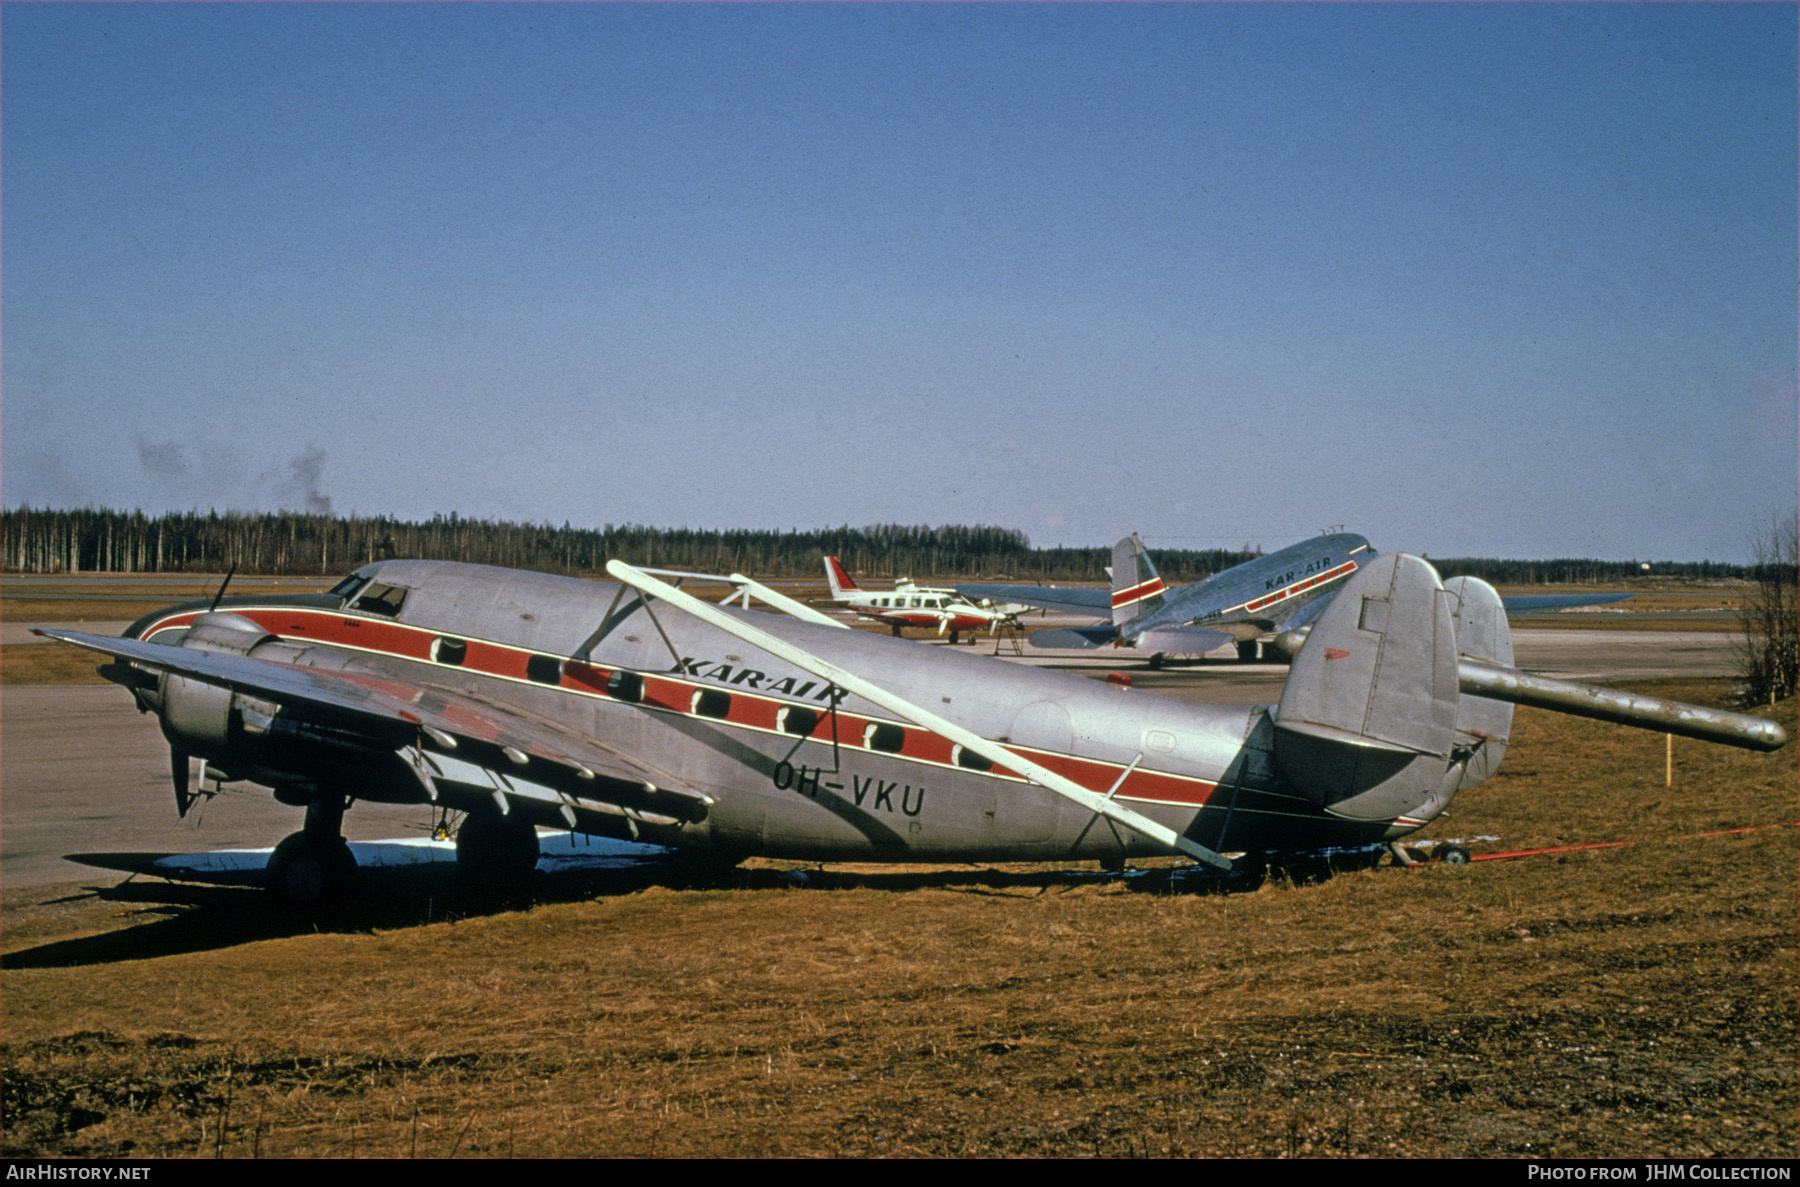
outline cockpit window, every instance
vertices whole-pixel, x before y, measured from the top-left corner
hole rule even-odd
[[[358,574],[354,573],[346,577],[329,591],[331,595],[336,596],[346,602],[367,583],[368,578]]]
[[[372,584],[351,604],[352,609],[394,618],[400,609],[407,591],[402,587],[377,584]]]

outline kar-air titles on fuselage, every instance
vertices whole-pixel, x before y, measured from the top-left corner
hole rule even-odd
[[[815,800],[830,797],[848,802],[857,808],[916,818],[922,814],[927,788],[908,783],[852,774],[839,769],[799,765],[783,760],[774,765],[770,777],[777,790],[791,790]],[[830,683],[790,676],[775,679],[763,671],[722,662],[696,660],[684,656],[683,663],[689,676],[741,687],[765,694],[829,703],[835,692],[840,700],[843,692]]]
[[[1293,582],[1315,574],[1324,572],[1333,567],[1334,561],[1327,556],[1307,564],[1304,568],[1291,569],[1284,573],[1267,578],[1264,583],[1264,591],[1268,592],[1285,586]]]
[[[828,682],[794,676],[776,678],[762,671],[729,663],[683,657],[682,664],[687,676],[715,681],[728,686],[737,686],[769,696],[791,697],[798,700],[811,700],[823,703],[831,701],[835,690],[841,700],[842,692]]]

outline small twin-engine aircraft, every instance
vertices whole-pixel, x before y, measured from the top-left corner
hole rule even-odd
[[[1134,535],[1121,539],[1114,547],[1110,592],[1094,588],[959,584],[955,590],[969,597],[1002,597],[1046,608],[1105,617],[1110,610],[1111,624],[1040,630],[1029,636],[1033,646],[1049,648],[1125,647],[1150,653],[1149,666],[1159,668],[1167,655],[1199,656],[1235,642],[1239,660],[1252,661],[1259,657],[1259,641],[1267,641],[1283,659],[1295,653],[1309,624],[1350,576],[1377,555],[1362,535],[1327,533],[1244,563],[1187,586],[1171,589],[1164,584],[1141,541]],[[1631,594],[1514,596],[1501,599],[1507,612],[1517,613],[1623,601]]]
[[[536,864],[538,826],[685,847],[731,862],[753,854],[804,860],[1051,861],[1177,854],[1229,869],[1229,854],[1391,842],[1420,828],[1499,766],[1516,702],[1752,748],[1776,750],[1787,741],[1778,725],[1750,717],[1535,677],[1513,669],[1508,625],[1494,589],[1470,577],[1443,581],[1425,560],[1399,553],[1361,560],[1311,627],[1274,706],[1203,706],[988,657],[855,631],[747,578],[733,581],[786,615],[703,602],[647,572],[613,560],[610,583],[444,562],[382,561],[360,568],[326,595],[221,598],[175,606],[138,620],[121,639],[40,627],[37,633],[112,655],[100,671],[157,716],[170,746],[178,811],[194,801],[190,758],[203,759],[202,778],[266,784],[281,802],[305,809],[305,826],[274,849],[269,882],[280,895],[305,902],[343,893],[356,867],[339,827],[354,800],[421,804],[464,814],[455,838],[459,862],[477,878],[523,879]]]
[[[1002,607],[976,604],[950,588],[922,587],[908,579],[900,579],[892,591],[870,591],[859,588],[836,556],[825,556],[824,567],[834,602],[852,609],[859,615],[879,621],[889,626],[896,638],[907,626],[935,628],[940,635],[948,633],[950,644],[957,644],[963,631],[972,633],[983,628],[996,629],[1012,617],[1012,613]]]

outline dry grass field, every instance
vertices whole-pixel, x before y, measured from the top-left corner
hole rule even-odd
[[[1088,867],[826,867],[801,885],[767,862],[710,883],[667,873],[541,878],[533,904],[482,913],[424,876],[373,884],[362,908],[317,927],[271,919],[254,890],[137,881],[110,888],[7,892],[1,950],[0,1151],[8,1155],[380,1156],[777,1155],[1797,1156],[1796,748],[1765,756],[1677,740],[1674,788],[1665,788],[1662,736],[1521,709],[1506,767],[1427,833],[1475,839],[1477,853],[1611,841],[1624,846],[1469,865],[1278,873],[1257,887],[1158,868],[1113,878]],[[1656,685],[1645,690],[1718,704],[1729,682]],[[1794,705],[1771,710],[1793,731]]]

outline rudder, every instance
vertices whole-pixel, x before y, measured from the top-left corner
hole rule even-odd
[[[847,593],[857,591],[859,588],[835,556],[828,555],[823,558],[829,586],[834,597],[840,598]]]
[[[1139,538],[1134,534],[1118,541],[1113,552],[1111,599],[1112,616],[1115,626],[1121,626],[1151,614],[1161,607],[1166,599],[1164,585]]]
[[[1276,714],[1275,761],[1289,782],[1332,814],[1358,821],[1398,820],[1425,811],[1439,796],[1453,761],[1459,697],[1456,636],[1451,597],[1427,561],[1398,553],[1378,557],[1350,580],[1320,616],[1293,661]]]

